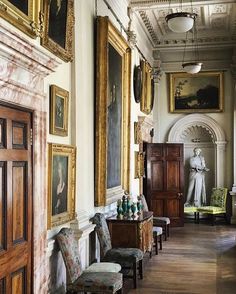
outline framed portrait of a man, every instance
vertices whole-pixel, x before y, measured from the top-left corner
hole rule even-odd
[[[67,62],[72,61],[73,57],[72,48],[73,33],[74,21],[74,0],[44,0],[44,9],[45,25],[44,34],[41,40],[41,44],[49,50],[60,58]]]
[[[51,85],[50,88],[50,133],[56,135],[63,136],[67,136],[68,134],[68,108],[69,92],[55,85]]]
[[[40,4],[40,0],[0,0],[0,16],[31,37],[36,38],[41,32],[41,27],[39,18]]]
[[[95,206],[107,205],[114,202],[122,196],[125,190],[129,191],[129,173],[130,169],[129,165],[130,147],[130,94],[131,72],[131,51],[126,41],[120,33],[114,26],[107,17],[97,17],[97,42],[96,95],[96,150],[95,191]]]
[[[59,225],[74,219],[75,213],[75,173],[76,151],[75,147],[67,145],[55,144],[50,143],[48,146],[49,152],[49,172],[48,177],[49,181],[48,204],[48,228]]]

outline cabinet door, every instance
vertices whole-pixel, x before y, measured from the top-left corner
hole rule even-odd
[[[145,169],[146,167],[146,178],[144,181],[144,192],[149,206],[149,210],[153,211],[154,216],[168,216],[171,220],[171,226],[183,226],[183,211],[184,207],[183,196],[184,179],[183,158],[183,144],[170,144],[150,143],[145,144],[146,156]]]

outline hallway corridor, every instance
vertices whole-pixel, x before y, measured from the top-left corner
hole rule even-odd
[[[138,290],[131,289],[130,281],[125,282],[124,294],[173,294],[177,293],[196,294],[236,294],[236,227],[219,225],[213,226],[206,224],[196,225],[188,222],[183,228],[171,228],[171,236],[168,241],[163,243],[163,249],[158,256],[154,255],[150,261],[146,256],[144,271],[144,279],[138,283]]]

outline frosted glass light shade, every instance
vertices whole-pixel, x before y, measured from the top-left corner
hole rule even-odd
[[[187,63],[183,63],[182,66],[185,71],[186,72],[192,74],[198,73],[201,69],[202,63],[196,62],[191,62]]]
[[[165,19],[166,19],[168,26],[173,32],[179,33],[183,33],[189,31],[193,26],[195,18],[196,18],[197,14],[193,13],[181,12],[177,12],[179,13],[174,13],[167,15]]]

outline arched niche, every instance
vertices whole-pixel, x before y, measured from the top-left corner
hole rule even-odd
[[[214,150],[215,170],[215,185],[219,187],[225,185],[225,150],[227,142],[226,142],[224,130],[222,128],[215,120],[208,116],[204,114],[190,114],[179,120],[173,125],[169,132],[168,139],[168,143],[183,143],[187,146],[200,146],[204,143],[206,147],[208,143],[210,148],[212,143]],[[192,141],[195,140],[193,134],[194,132],[201,135],[201,138],[206,138],[205,142],[200,140],[200,142],[196,142]],[[191,137],[192,142],[188,142]]]

